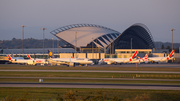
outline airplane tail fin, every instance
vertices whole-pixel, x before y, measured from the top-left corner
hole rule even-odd
[[[167,56],[167,60],[169,60],[172,56],[173,54],[174,56],[174,50],[172,50],[170,54]]]
[[[173,53],[174,55],[174,50],[172,50],[172,51],[168,57],[172,57]]]
[[[9,60],[11,60],[12,63],[12,57],[9,55],[8,54]]]
[[[129,61],[133,61],[131,60],[135,58],[134,57],[137,55],[137,51],[135,51],[135,52],[131,58],[130,57]]]
[[[52,53],[49,49],[48,51],[49,57],[52,58],[53,58],[53,54]]]
[[[101,60],[98,61],[98,65],[102,64],[104,62],[102,58]]]
[[[143,61],[147,61],[148,59],[148,54],[146,54],[143,59]]]
[[[32,59],[30,55],[28,53],[27,55],[29,59]]]
[[[133,59],[137,54],[137,51],[135,51],[135,52],[131,58]]]
[[[147,53],[144,57],[144,59],[148,59],[148,55]]]

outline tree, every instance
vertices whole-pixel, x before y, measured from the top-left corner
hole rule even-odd
[[[164,49],[164,45],[162,43],[161,49]]]

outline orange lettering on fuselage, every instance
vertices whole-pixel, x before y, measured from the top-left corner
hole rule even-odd
[[[36,63],[41,63],[43,61],[40,60],[36,60]]]
[[[104,59],[104,61],[109,61],[109,59]]]

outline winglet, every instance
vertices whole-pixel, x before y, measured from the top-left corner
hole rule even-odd
[[[29,59],[32,59],[30,55],[28,53],[27,55]]]
[[[12,63],[12,58],[9,54],[8,56]]]
[[[137,55],[137,51],[133,54],[132,59]]]

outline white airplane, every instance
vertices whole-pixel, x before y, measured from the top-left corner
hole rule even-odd
[[[34,58],[36,59],[32,58],[31,57],[28,53],[27,56],[31,61],[32,59],[35,64],[45,65],[43,64],[47,64],[49,63],[45,60],[47,59],[42,59]]]
[[[138,64],[145,62],[143,63],[148,63],[148,54],[147,54],[142,58],[141,58],[137,56],[137,59],[133,61],[128,62],[130,63],[140,63]]]
[[[87,58],[49,58],[51,59],[47,59],[47,61],[56,62],[56,63],[65,64],[68,66],[75,66],[75,64],[77,64],[86,65],[86,67],[88,63],[89,64],[93,65],[94,64],[93,61]]]
[[[159,63],[162,62],[166,62],[167,64],[168,60],[171,60],[175,58],[171,56],[174,54],[174,50],[172,50],[170,54],[166,57],[148,57],[148,61]]]
[[[14,63],[28,65],[34,65],[36,64],[32,61],[34,60],[26,59],[25,59],[21,57],[12,57],[9,55],[8,54],[9,60],[9,62]]]
[[[88,66],[86,65],[90,64],[93,65],[94,64],[93,61],[87,58],[76,58],[70,57],[72,58],[51,58],[46,60],[50,62],[50,63],[55,62],[53,63],[66,64],[68,66],[75,66],[75,64],[84,65]],[[49,50],[49,54],[52,54],[50,52]]]
[[[127,63],[136,59],[133,58],[137,55],[137,51],[136,51],[131,58],[106,58],[99,60],[99,64],[102,64],[104,62],[108,64],[112,64],[112,63],[116,64],[119,63],[119,64],[123,63]]]

